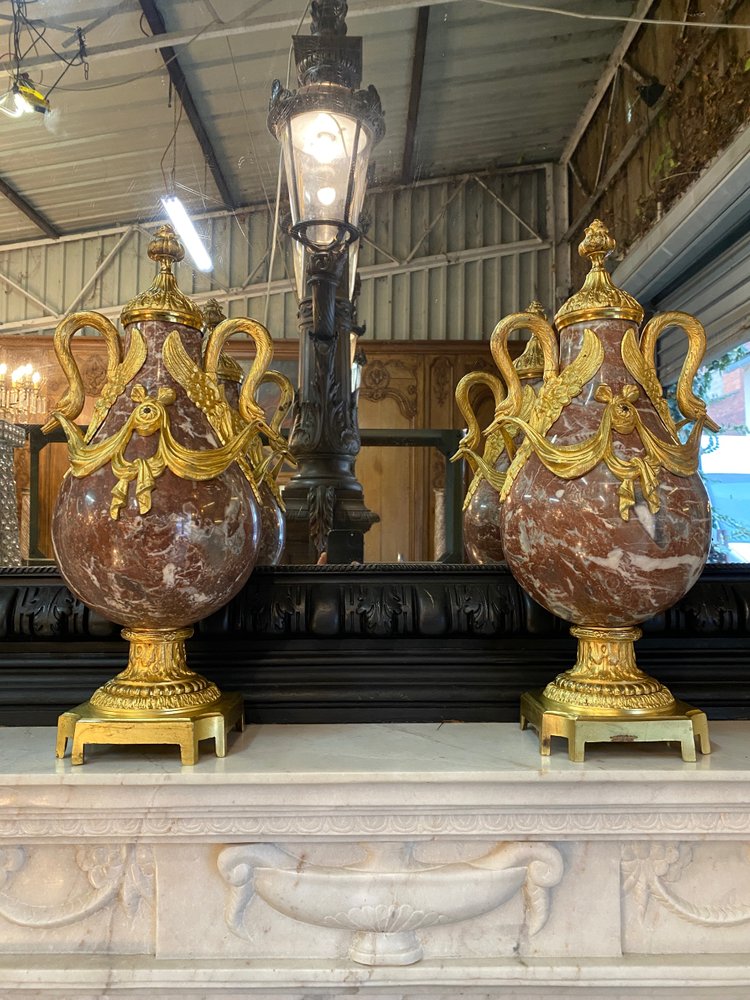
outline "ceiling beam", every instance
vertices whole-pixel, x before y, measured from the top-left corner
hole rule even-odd
[[[401,179],[403,184],[409,184],[414,178],[414,159],[415,143],[422,88],[430,10],[430,6],[421,6],[418,11],[417,25],[412,63],[412,71],[402,166]]]
[[[560,161],[563,165],[569,162],[615,77],[620,64],[634,40],[636,35],[644,25],[630,22],[626,26],[618,42],[612,52],[603,71],[600,76],[588,101],[577,122],[561,156]],[[632,16],[638,19],[646,19],[656,0],[641,0]]]
[[[293,9],[275,16],[270,15],[249,17],[244,13],[234,20],[226,22],[212,21],[202,29],[183,30],[150,37],[139,36],[134,38],[100,45],[87,46],[86,58],[89,63],[122,56],[131,56],[137,53],[196,43],[200,41],[266,31],[297,31],[300,20],[300,10],[298,5]],[[365,0],[349,8],[346,21],[350,23],[359,16],[403,11],[417,7],[460,2],[460,0]],[[59,68],[59,59],[43,55],[24,58],[23,69],[29,72],[47,68]]]
[[[42,231],[45,235],[52,239],[58,239],[61,233],[46,217],[39,212],[6,181],[0,178],[0,193],[4,196]]]
[[[160,47],[160,52],[174,88],[178,95],[205,159],[225,208],[231,211],[236,207],[230,188],[221,168],[211,140],[206,130],[173,47]],[[165,22],[156,6],[155,0],[139,0],[139,4],[153,35],[158,36],[167,34]]]
[[[589,222],[593,211],[599,201],[608,190],[619,173],[646,137],[664,109],[710,43],[719,29],[707,27],[701,40],[679,64],[676,76],[654,106],[646,109],[642,122],[629,137],[617,157],[585,203],[575,220],[570,224],[562,239],[566,242],[573,239],[579,232],[585,223]],[[724,16],[728,19],[739,4],[739,0],[730,0],[730,5],[724,11]]]

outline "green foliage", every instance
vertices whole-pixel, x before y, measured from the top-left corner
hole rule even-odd
[[[675,157],[675,153],[671,143],[668,142],[666,146],[658,156],[651,172],[652,181],[661,177],[666,178],[680,165],[678,160]]]
[[[742,345],[727,352],[699,369],[694,380],[694,392],[707,403],[719,401],[724,396],[711,394],[711,384],[715,375],[721,374],[750,355],[750,351],[746,345]]]

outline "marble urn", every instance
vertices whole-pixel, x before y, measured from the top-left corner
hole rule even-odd
[[[478,452],[482,439],[480,424],[472,404],[471,393],[478,386],[484,386],[490,390],[494,398],[496,416],[499,405],[506,396],[506,390],[501,380],[491,373],[479,371],[467,373],[458,383],[455,392],[456,403],[466,422],[467,431],[462,441],[456,458],[465,458],[472,469],[473,475],[465,496],[463,514],[463,532],[465,552],[469,562],[476,564],[504,564],[500,510],[497,500],[497,492],[484,475],[488,467],[500,476],[507,471],[515,448],[514,435],[498,428],[490,435],[485,437],[480,460]],[[539,386],[543,372],[543,357],[537,339],[532,335],[525,348],[512,364],[519,378],[534,390]],[[524,312],[545,319],[546,315],[540,302],[532,301]],[[533,394],[528,393],[527,400],[533,399]]]
[[[57,752],[63,756],[68,738],[73,740],[73,763],[82,763],[86,743],[179,743],[183,763],[194,763],[200,739],[214,737],[218,754],[224,755],[227,730],[243,723],[240,695],[222,695],[215,685],[186,667],[185,644],[193,623],[217,610],[241,588],[256,562],[260,531],[258,473],[249,458],[263,435],[276,440],[253,396],[273,356],[270,338],[264,327],[248,319],[225,320],[212,331],[202,353],[201,311],[177,287],[172,267],[185,253],[170,227],[162,226],[150,242],[148,252],[159,268],[153,285],[125,306],[121,318],[124,340],[107,318],[87,311],[65,318],[55,332],[54,347],[70,385],[44,429],[60,424],[68,442],[70,466],[61,487],[53,517],[52,540],[60,571],[71,590],[86,604],[124,627],[123,635],[130,643],[127,669],[94,693],[90,701],[59,718]],[[72,335],[85,327],[98,331],[107,343],[107,379],[85,433],[75,425],[84,403],[83,383],[71,350]],[[236,332],[245,332],[255,343],[256,355],[235,408],[228,403],[218,379],[218,361],[225,341]]]
[[[510,570],[527,592],[548,610],[574,624],[572,633],[578,640],[577,662],[540,692],[523,696],[522,727],[529,723],[539,730],[542,752],[548,754],[551,735],[568,737],[571,758],[581,760],[586,741],[679,740],[685,759],[695,759],[695,736],[709,750],[705,714],[676,701],[666,687],[637,668],[633,643],[641,634],[637,624],[667,609],[695,583],[706,561],[710,541],[711,513],[706,491],[697,472],[702,428],[717,429],[691,387],[705,350],[705,333],[698,320],[682,312],[654,316],[638,334],[644,311],[630,295],[614,286],[604,263],[616,243],[598,219],[588,229],[578,251],[591,265],[582,289],[563,305],[555,318],[556,331],[539,317],[510,316],[493,333],[493,352],[509,390],[489,433],[519,434],[513,458],[503,476],[487,474],[499,495],[503,550]],[[508,335],[521,325],[529,325],[539,341],[545,360],[543,380],[529,407],[507,351]],[[657,338],[670,326],[684,330],[689,346],[676,389],[677,417],[666,399],[655,370]]]

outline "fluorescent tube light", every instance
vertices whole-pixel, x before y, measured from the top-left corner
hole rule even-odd
[[[213,269],[212,261],[182,203],[180,199],[175,196],[168,196],[161,199],[164,206],[174,226],[177,233],[191,257],[197,269],[203,272],[207,272]]]

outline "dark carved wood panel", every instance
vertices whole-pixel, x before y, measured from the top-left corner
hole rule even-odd
[[[284,567],[257,570],[241,593],[221,611],[198,625],[189,646],[190,663],[229,690],[243,691],[249,719],[262,722],[507,721],[516,719],[520,692],[540,686],[573,663],[574,645],[565,624],[528,599],[508,573],[490,567],[407,565],[351,567]],[[126,649],[117,627],[90,612],[68,592],[53,567],[36,570],[0,570],[0,724],[52,724],[59,712],[82,701],[124,665]],[[709,566],[691,592],[670,611],[646,623],[638,649],[639,663],[669,685],[676,695],[707,710],[713,718],[750,718],[750,567]]]

